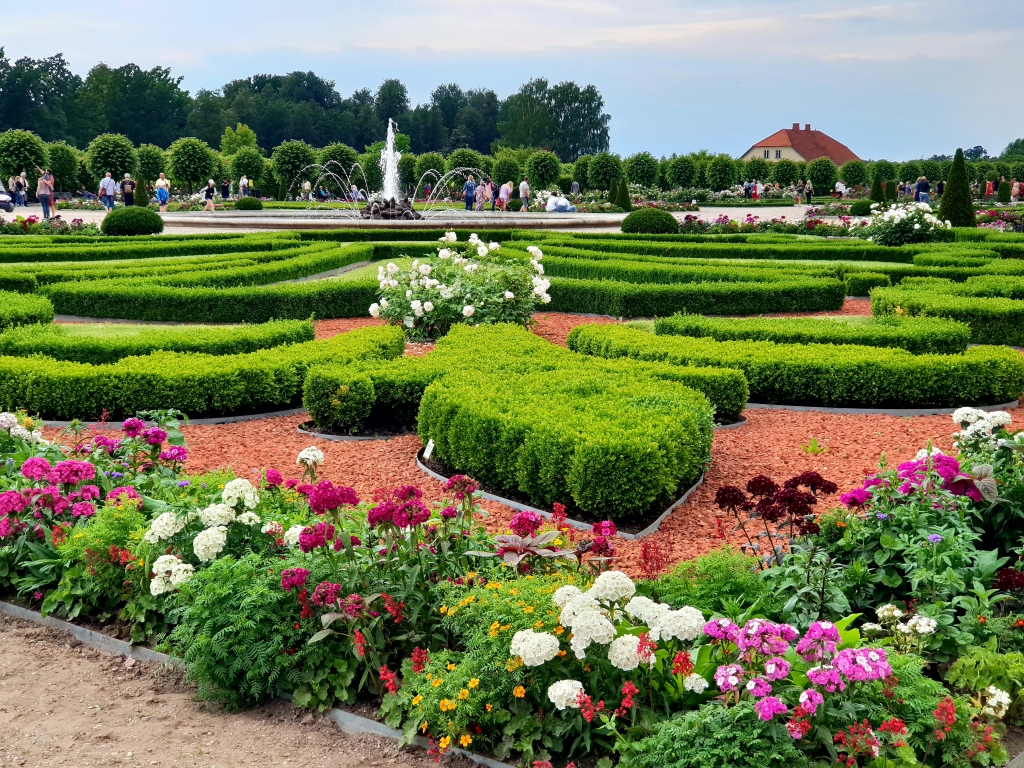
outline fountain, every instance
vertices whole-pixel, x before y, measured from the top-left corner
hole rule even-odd
[[[395,149],[395,122],[389,118],[385,148],[381,150],[380,167],[382,174],[382,192],[381,199],[369,202],[360,214],[363,219],[421,219],[421,215],[415,211],[412,203],[407,196],[399,200],[400,194],[399,161],[402,154]]]

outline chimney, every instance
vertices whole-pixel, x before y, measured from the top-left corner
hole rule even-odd
[[[799,130],[800,125],[797,121],[797,123],[793,123],[792,128],[792,130]]]
[[[811,129],[811,123],[810,125],[809,123],[805,125],[805,129],[806,131],[810,131]]]

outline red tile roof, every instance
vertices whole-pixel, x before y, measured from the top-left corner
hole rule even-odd
[[[838,166],[846,162],[860,159],[848,147],[832,138],[821,131],[806,128],[802,130],[795,128],[781,130],[752,146],[744,155],[755,149],[762,148],[774,148],[787,146],[791,147],[807,161],[822,157],[827,157]]]

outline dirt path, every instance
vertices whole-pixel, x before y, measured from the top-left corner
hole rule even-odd
[[[400,753],[394,744],[378,737],[346,737],[330,720],[280,701],[241,713],[226,713],[193,700],[194,692],[173,673],[140,661],[127,668],[124,658],[103,655],[81,644],[70,635],[0,615],[0,767],[49,768],[100,766],[199,768],[272,767],[305,768],[425,768],[434,764],[424,752]]]

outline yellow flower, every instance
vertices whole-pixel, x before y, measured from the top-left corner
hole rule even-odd
[[[431,673],[427,673],[426,678],[428,681],[433,679],[433,674]]]
[[[584,671],[589,673],[591,670],[589,663],[585,664],[584,663],[583,669]]]
[[[509,593],[513,595],[513,596],[517,596],[519,594],[519,590],[516,588],[512,588]]]
[[[449,736],[445,736],[440,739],[439,745],[442,750],[446,749],[451,745],[451,740]]]
[[[417,706],[421,703],[423,699],[422,695],[417,694],[412,700],[412,702],[413,706]]]
[[[495,581],[491,581],[486,584],[485,588],[487,589],[498,590],[502,589],[502,583]]]
[[[486,704],[486,710],[487,712],[491,712],[493,710],[493,706],[491,703],[487,703],[489,704]]]
[[[534,611],[534,607],[532,606],[527,606],[523,608],[523,612],[527,614],[535,612]]]
[[[559,650],[557,654],[559,658],[563,658],[567,655],[565,650]]]
[[[506,625],[501,625],[500,628],[503,631],[505,631],[511,628],[511,625],[505,624]]]
[[[470,689],[474,689],[478,687],[479,683],[479,679],[477,678],[473,678],[469,681],[468,686]]]
[[[521,664],[517,657],[506,662],[506,671],[510,672],[510,673],[518,669]]]
[[[429,722],[425,721],[421,724],[421,732],[425,734],[427,733],[428,727],[428,723]]]
[[[443,605],[442,605],[439,610],[440,614],[445,614],[449,611],[448,610],[447,606]]]
[[[436,678],[431,682],[432,686],[436,688],[443,684],[443,680],[440,678]]]
[[[533,625],[535,629],[543,628],[544,624],[543,620],[539,620]]]
[[[563,626],[558,626],[553,630],[556,635],[561,635],[563,634],[565,630]]]
[[[447,666],[448,671],[455,671],[456,667],[457,666],[453,663],[448,663]]]
[[[477,572],[473,571],[470,571],[465,574],[466,579],[467,578],[473,578],[477,576]]]
[[[442,712],[451,711],[455,709],[457,705],[456,701],[449,699],[442,699],[439,703],[439,707]]]
[[[460,743],[462,747],[468,747],[472,742],[472,737],[468,734],[464,734],[460,739]]]
[[[470,694],[468,689],[463,688],[459,692],[458,696],[459,700],[467,700]]]
[[[525,698],[525,688],[521,685],[515,687],[513,691],[514,697],[519,698]]]

